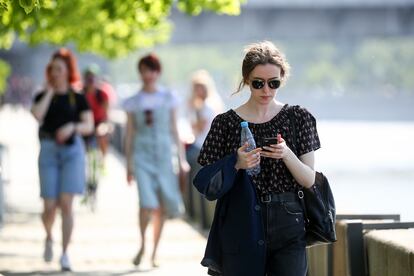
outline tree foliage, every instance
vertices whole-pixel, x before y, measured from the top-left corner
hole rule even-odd
[[[46,42],[59,45],[73,43],[80,52],[91,52],[112,58],[122,56],[139,48],[148,47],[167,41],[172,30],[172,25],[167,18],[175,4],[179,10],[190,15],[196,15],[204,11],[236,15],[240,12],[240,4],[244,0],[96,0],[0,0],[0,48],[10,48],[16,37],[32,45]]]
[[[4,92],[6,88],[6,81],[5,81],[7,77],[10,73],[10,66],[5,62],[0,59],[0,94],[1,96]]]
[[[31,45],[36,45],[42,43],[48,43],[58,45],[72,44],[81,52],[89,52],[112,58],[123,56],[137,49],[147,47],[166,42],[172,30],[172,25],[168,18],[172,9],[175,5],[181,11],[190,15],[197,15],[204,11],[208,11],[232,15],[240,14],[240,5],[243,0],[0,0],[0,49],[9,49],[16,38]],[[4,90],[5,82],[10,72],[10,68],[5,62],[0,60],[0,92]]]

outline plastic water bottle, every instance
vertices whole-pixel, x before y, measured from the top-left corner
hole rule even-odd
[[[250,152],[250,151],[255,149],[256,147],[256,143],[252,134],[248,126],[248,122],[244,121],[240,123],[242,128],[241,131],[241,146],[243,146],[246,142],[248,143],[248,147],[246,148],[246,152]],[[248,169],[246,169],[247,173],[251,176],[256,175],[260,173],[260,164],[258,164],[258,165],[252,168]]]

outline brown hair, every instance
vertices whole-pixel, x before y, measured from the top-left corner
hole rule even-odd
[[[290,67],[284,55],[272,42],[268,41],[263,41],[261,42],[255,43],[248,45],[245,49],[245,56],[243,60],[242,67],[242,79],[236,92],[237,93],[241,91],[244,86],[248,83],[249,75],[254,69],[257,65],[273,64],[281,68],[281,86],[285,83],[289,75]]]
[[[51,60],[52,61],[56,59],[60,59],[64,61],[68,70],[68,80],[69,84],[73,85],[79,82],[80,78],[79,72],[77,66],[76,58],[75,57],[69,49],[64,48],[60,48],[60,49],[53,53]],[[46,72],[46,76],[49,83],[50,83],[51,79],[51,62],[47,65]]]
[[[159,72],[160,74],[161,70],[161,64],[159,59],[154,53],[150,53],[140,59],[137,65],[138,72],[139,71],[140,71],[142,66],[144,65],[150,69],[150,70]]]

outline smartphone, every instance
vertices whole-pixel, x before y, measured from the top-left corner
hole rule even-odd
[[[265,146],[269,146],[273,144],[277,144],[278,142],[277,143],[277,138],[275,137],[269,137],[267,138],[261,138],[263,139],[262,141],[262,145]]]

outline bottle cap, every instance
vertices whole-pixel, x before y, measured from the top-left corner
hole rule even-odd
[[[248,122],[244,121],[240,123],[241,127],[244,128],[248,127]]]

